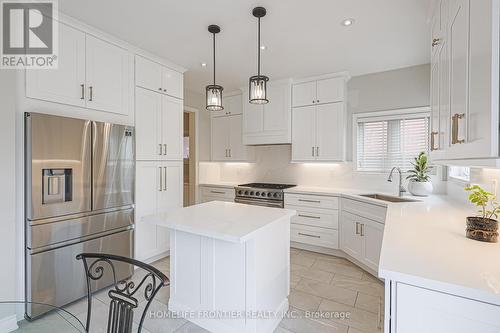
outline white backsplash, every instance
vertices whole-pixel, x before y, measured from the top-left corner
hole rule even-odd
[[[291,145],[278,145],[276,146],[255,146],[255,160],[251,163],[234,163],[200,162],[199,183],[229,182],[239,184],[249,182],[264,182],[296,184],[301,186],[314,187],[327,187],[357,189],[372,191],[377,191],[398,194],[397,181],[391,183],[387,181],[387,174],[370,174],[354,172],[350,162],[340,163],[291,163]],[[438,177],[433,177],[436,191],[442,193],[447,189],[442,182],[438,181]]]

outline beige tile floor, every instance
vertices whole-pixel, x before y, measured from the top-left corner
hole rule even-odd
[[[320,254],[296,249],[291,249],[291,289],[289,298],[290,308],[295,314],[294,318],[285,318],[274,333],[382,333],[383,316],[384,288],[382,282],[343,258]],[[196,333],[209,332],[191,323],[179,318],[164,318],[160,319],[146,318],[143,333]],[[106,290],[94,294],[94,301],[91,332],[106,332],[107,312],[108,302]],[[163,288],[151,305],[151,310],[168,311],[167,305],[169,297],[169,288]],[[84,322],[86,318],[86,301],[79,301],[66,308]],[[322,313],[340,312],[349,317],[342,318],[312,318],[309,314],[317,314]],[[169,271],[169,258],[165,258],[152,264],[168,275]],[[141,277],[135,276],[131,279],[137,279]],[[144,300],[141,305],[145,304]]]

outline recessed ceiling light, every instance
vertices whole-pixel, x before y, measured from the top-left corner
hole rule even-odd
[[[203,62],[199,65],[201,65],[201,67],[206,67],[207,65],[207,63]]]
[[[344,26],[352,26],[350,25],[354,24],[354,22],[355,20],[351,18],[350,18],[343,20],[341,24]]]
[[[266,46],[265,45],[261,45],[260,48],[261,50],[265,50],[266,48]]]

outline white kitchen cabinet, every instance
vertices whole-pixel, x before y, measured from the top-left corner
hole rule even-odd
[[[460,333],[478,332],[485,333],[495,333],[500,331],[500,306],[454,295],[447,292],[442,292],[394,281],[386,281],[386,288],[391,288],[390,300],[386,298],[386,304],[390,304],[389,308],[391,312],[390,322],[386,319],[385,333],[418,333],[422,332],[435,333],[447,332]]]
[[[211,201],[215,201],[234,202],[235,196],[235,191],[233,186],[221,187],[223,186],[218,186],[200,185],[200,203],[210,202]]]
[[[297,107],[320,104],[339,102],[343,101],[345,98],[345,77],[334,77],[332,78],[321,79],[308,82],[302,82],[293,84],[292,99],[292,106]]]
[[[131,98],[131,56],[127,51],[121,48],[90,35],[86,35],[86,77],[88,93],[87,94],[87,107],[114,113],[128,115]]]
[[[183,97],[183,77],[182,73],[177,72],[151,60],[145,58],[141,56],[136,56],[135,60],[136,66],[136,85],[140,87],[182,99]]]
[[[138,87],[136,87],[136,160],[182,160],[182,153],[183,105],[181,100]]]
[[[59,53],[59,64],[58,69],[50,70],[26,70],[26,96],[52,102],[77,106],[124,115],[128,115],[131,109],[132,93],[133,66],[130,53],[125,49],[64,24],[60,22]]]
[[[85,33],[59,22],[59,39],[58,68],[51,70],[26,70],[26,91],[27,97],[82,107],[86,107],[85,88]]]
[[[346,212],[342,212],[340,222],[340,248],[347,254],[354,258],[359,260],[362,256],[362,239],[359,235],[359,222],[356,221],[356,216],[352,214]]]
[[[269,103],[262,105],[249,104],[248,99],[248,92],[244,92],[243,115],[243,142],[247,145],[282,144],[291,143],[291,109],[290,105],[291,91],[291,84],[290,80],[284,80],[282,81],[273,81],[268,83],[267,87],[267,91]]]
[[[341,250],[373,271],[378,271],[379,262],[383,237],[386,207],[379,206],[344,198],[342,201],[342,208],[340,222],[340,246]]]
[[[345,106],[343,102],[293,108],[292,115],[293,119],[292,124],[292,161],[343,161],[345,158]]]
[[[219,111],[210,111],[210,115],[213,117],[242,114],[243,112],[242,96],[241,93],[231,93],[227,95],[223,95],[223,105],[224,109]]]
[[[139,260],[146,260],[162,254],[169,250],[169,236],[168,229],[144,222],[142,219],[145,216],[166,212],[182,207],[182,181],[183,167],[182,162],[140,161],[136,163],[136,258]]]
[[[211,120],[211,157],[212,161],[246,161],[249,157],[249,148],[243,145],[242,138],[242,115],[230,115],[232,116],[212,117]]]
[[[496,0],[475,1],[465,0],[440,0],[435,6],[432,24],[432,70],[431,81],[432,111],[431,126],[434,137],[431,158],[435,160],[452,160],[497,158],[499,154],[499,74],[499,41],[498,34],[500,23],[500,2]]]

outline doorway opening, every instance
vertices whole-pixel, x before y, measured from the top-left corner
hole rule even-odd
[[[196,135],[196,119],[197,114],[195,110],[184,110],[183,123],[184,131],[183,140],[183,185],[183,206],[185,207],[193,205],[196,203],[196,196],[197,164],[197,157],[196,144],[197,140]]]

